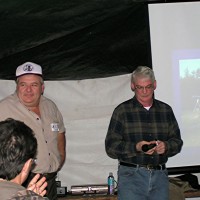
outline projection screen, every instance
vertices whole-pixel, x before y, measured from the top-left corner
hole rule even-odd
[[[199,151],[200,153],[200,74],[200,28],[199,24],[200,14],[200,2],[186,2],[184,3],[174,3],[152,4],[148,4],[149,12],[150,32],[152,56],[152,64],[157,80],[158,86],[155,92],[155,97],[171,105],[175,113],[177,119],[179,123],[184,143],[183,149],[179,155],[169,159],[168,167],[172,167],[196,165],[200,165]]]

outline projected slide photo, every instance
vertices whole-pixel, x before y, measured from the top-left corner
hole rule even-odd
[[[176,99],[176,104],[180,113],[181,119],[181,125],[183,133],[187,135],[187,140],[184,141],[184,145],[187,146],[193,144],[193,146],[198,146],[200,139],[200,132],[199,134],[200,126],[200,50],[190,50],[192,51],[186,50],[188,51],[180,51],[173,57],[175,58],[174,63],[174,76],[178,76],[174,78],[174,86],[175,84],[174,96]],[[194,59],[195,55],[199,55],[199,58],[195,58]]]

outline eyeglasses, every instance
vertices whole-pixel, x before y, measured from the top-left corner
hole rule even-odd
[[[37,159],[35,158],[32,159],[32,164],[36,164],[37,163]]]
[[[31,168],[32,170],[37,164],[37,159],[32,159],[32,162],[31,165],[32,163]]]
[[[153,84],[149,84],[151,85],[143,86],[137,85],[136,84],[135,89],[140,90],[145,90],[143,89],[148,90],[153,89]]]

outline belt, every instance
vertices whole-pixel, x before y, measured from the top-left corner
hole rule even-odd
[[[166,168],[165,164],[156,165],[148,164],[134,164],[122,162],[120,162],[120,165],[125,166],[137,168],[145,168],[149,170],[153,170],[151,169],[156,170],[162,170],[166,169]]]

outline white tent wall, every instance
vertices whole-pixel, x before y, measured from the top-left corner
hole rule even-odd
[[[107,182],[107,177],[111,170],[114,174],[116,180],[117,178],[117,160],[114,160],[108,157],[105,151],[104,143],[110,118],[115,107],[120,103],[132,97],[133,93],[130,87],[130,74],[125,74],[127,75],[116,76],[108,78],[90,79],[75,81],[45,81],[45,90],[44,95],[52,100],[56,103],[63,115],[66,128],[66,138],[67,142],[66,147],[66,162],[59,174],[57,179],[61,181],[62,186],[67,186],[69,191],[72,185],[87,184],[102,184]],[[14,92],[15,88],[15,81],[1,80],[0,99]]]

